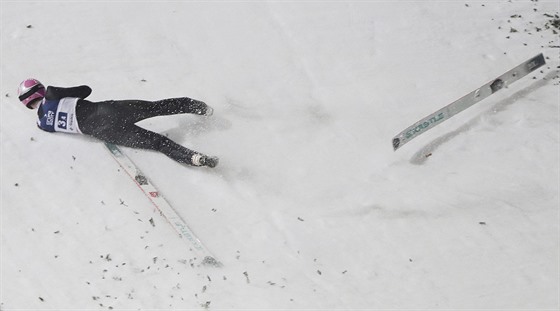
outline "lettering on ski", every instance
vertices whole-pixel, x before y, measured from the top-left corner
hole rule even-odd
[[[475,104],[530,73],[545,64],[545,60],[542,53],[517,66],[493,80],[490,81],[481,87],[475,90],[417,122],[404,130],[393,138],[392,144],[395,151],[411,140],[415,138],[450,118]]]
[[[191,251],[193,251],[196,257],[193,259],[194,263],[210,266],[220,267],[221,263],[207,250],[201,242],[194,234],[183,219],[179,216],[171,206],[147,178],[121,150],[115,144],[104,143],[113,157],[151,202],[159,213],[173,228],[178,234],[188,245]]]

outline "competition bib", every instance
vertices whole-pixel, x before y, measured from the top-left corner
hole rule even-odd
[[[76,105],[79,98],[65,98],[58,100],[47,100],[42,103],[43,116],[38,119],[38,126],[45,131],[53,132],[82,133],[79,129],[76,114]]]

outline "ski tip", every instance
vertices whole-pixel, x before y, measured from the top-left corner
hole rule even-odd
[[[399,137],[395,137],[394,139],[393,137],[392,143],[394,151],[395,151],[400,147],[401,143],[401,139]]]
[[[546,62],[544,56],[542,53],[540,53],[527,62],[527,70],[531,72],[538,68],[542,66],[547,63]]]
[[[208,267],[214,267],[218,268],[223,266],[218,260],[211,256],[206,256],[202,261],[201,265]]]

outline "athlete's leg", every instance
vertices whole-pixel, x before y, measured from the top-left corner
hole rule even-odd
[[[209,115],[212,113],[212,109],[203,102],[185,97],[182,98],[173,98],[154,101],[131,100],[117,101],[116,100],[115,105],[119,106],[118,109],[126,112],[129,118],[132,118],[135,122],[152,117],[159,116],[190,113],[188,114]]]
[[[83,133],[107,142],[128,147],[154,150],[161,152],[180,163],[199,166],[203,165],[213,167],[217,165],[218,160],[193,151],[174,142],[170,139],[160,134],[142,128],[134,124],[140,120],[154,116],[181,113],[192,113],[192,109],[196,107],[196,103],[189,103],[190,99],[170,99],[170,100],[159,102],[125,101],[112,101],[96,103],[90,103],[86,102],[77,108],[80,129]],[[198,102],[201,109],[206,108],[204,103]]]
[[[88,134],[103,141],[127,147],[152,150],[160,152],[180,163],[191,165],[201,165],[201,162],[193,162],[193,159],[196,160],[200,157],[205,156],[178,144],[163,135],[147,130],[133,124],[132,126],[120,127],[116,131],[115,129],[107,130],[98,130]]]

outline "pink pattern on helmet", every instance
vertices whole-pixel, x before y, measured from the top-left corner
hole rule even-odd
[[[27,79],[20,83],[18,90],[18,97],[21,102],[30,109],[28,105],[35,100],[44,98],[46,91],[44,85],[36,79]]]

